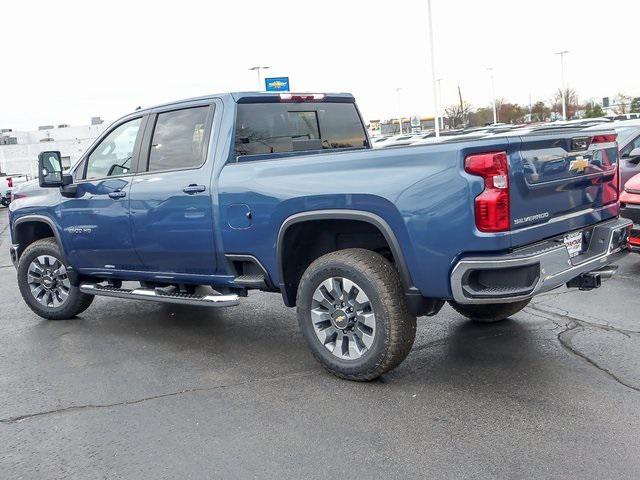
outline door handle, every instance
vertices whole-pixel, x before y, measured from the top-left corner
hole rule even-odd
[[[126,192],[119,190],[115,191],[108,194],[108,196],[113,199],[117,199],[122,198],[126,196]]]
[[[191,184],[183,188],[183,192],[189,194],[193,194],[203,192],[207,189],[204,185]]]

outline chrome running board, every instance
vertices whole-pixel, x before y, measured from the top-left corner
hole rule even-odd
[[[167,303],[193,305],[211,307],[227,307],[239,305],[239,296],[235,294],[220,295],[222,294],[211,294],[203,295],[175,292],[167,293],[159,289],[137,288],[132,290],[90,283],[84,283],[79,287],[82,293],[100,296],[113,297],[126,299],[151,301]]]

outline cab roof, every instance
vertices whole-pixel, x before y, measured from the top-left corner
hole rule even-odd
[[[249,103],[248,100],[268,100],[281,98],[281,94],[288,95],[295,97],[298,96],[315,95],[320,94],[324,95],[324,100],[353,101],[354,99],[353,95],[349,93],[298,92],[267,92],[251,91],[249,92],[227,92],[207,95],[178,100],[156,105],[139,110],[137,111],[146,111],[169,106],[195,102],[211,99],[219,98],[223,100],[230,100],[239,103]]]

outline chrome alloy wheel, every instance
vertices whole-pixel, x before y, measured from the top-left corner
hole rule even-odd
[[[35,258],[28,267],[28,277],[27,281],[31,292],[34,298],[43,306],[57,308],[64,304],[68,297],[71,286],[65,266],[59,260],[52,256],[48,255],[42,255]]]
[[[313,295],[311,310],[311,319],[315,333],[320,342],[335,356],[344,360],[355,360],[360,358],[372,347],[375,337],[376,325],[375,316],[371,302],[361,287],[351,280],[340,277],[332,277],[322,282],[316,289]]]

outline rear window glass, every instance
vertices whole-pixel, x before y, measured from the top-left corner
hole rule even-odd
[[[361,120],[353,103],[265,103],[263,104],[238,104],[235,135],[235,154],[238,156],[329,149],[354,148],[362,148],[366,146],[366,135]]]

